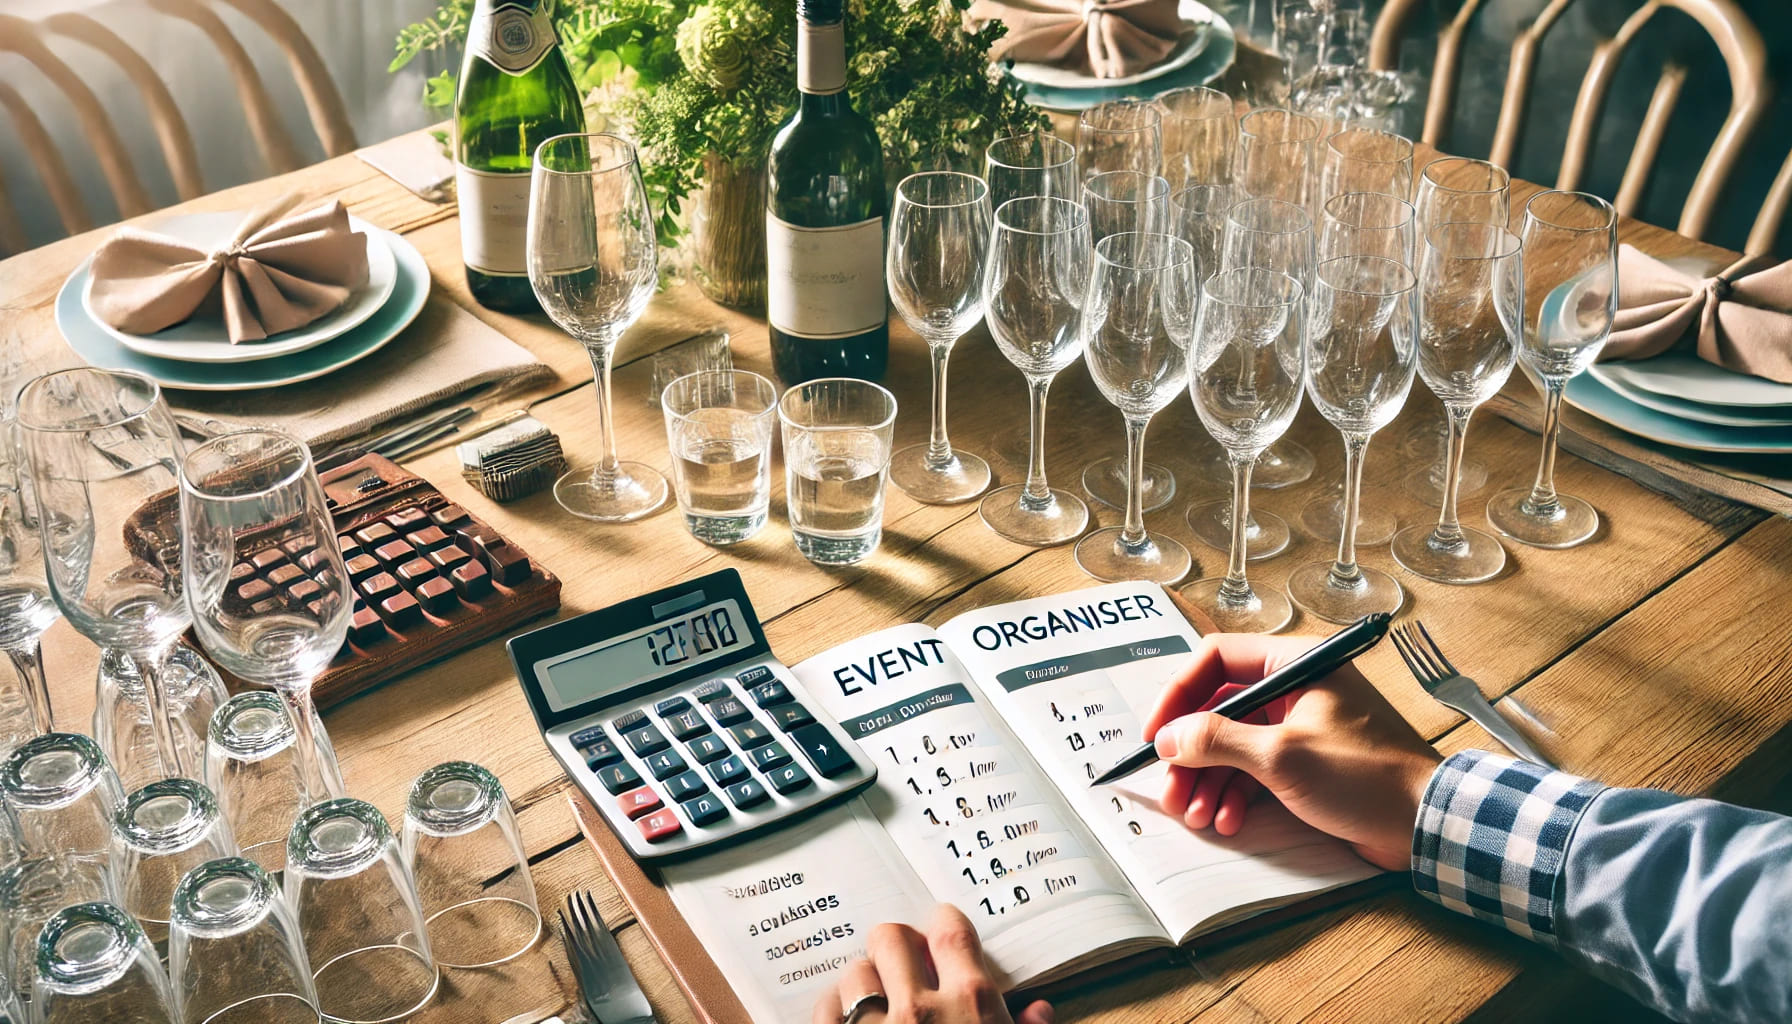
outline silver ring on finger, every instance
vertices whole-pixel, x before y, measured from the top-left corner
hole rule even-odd
[[[865,1013],[873,1009],[888,1012],[888,998],[881,992],[872,991],[855,998],[850,1005],[846,1007],[841,1019],[843,1024],[857,1024]]]

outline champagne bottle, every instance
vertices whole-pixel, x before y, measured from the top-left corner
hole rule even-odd
[[[458,84],[454,120],[456,176],[463,256],[468,284],[474,299],[486,307],[511,313],[539,310],[526,273],[525,241],[532,156],[539,143],[553,136],[585,130],[580,98],[549,15],[549,0],[476,0]]]
[[[881,146],[872,122],[854,110],[847,95],[843,0],[798,0],[798,111],[778,131],[769,153],[767,201],[767,300],[772,354],[777,375],[788,385],[819,377],[848,376],[876,380],[884,373],[888,355],[887,296],[884,277],[884,223],[886,190]]]

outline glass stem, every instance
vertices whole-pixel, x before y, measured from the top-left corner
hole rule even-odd
[[[329,788],[321,768],[309,688],[301,690],[282,688],[279,691],[293,721],[295,733],[295,753],[307,793],[307,806],[329,798]]]
[[[1029,377],[1030,444],[1028,472],[1021,498],[1021,506],[1033,510],[1043,509],[1051,503],[1051,495],[1046,476],[1044,456],[1046,411],[1048,394],[1052,380],[1050,376]]]
[[[598,406],[601,455],[600,461],[593,471],[594,482],[605,485],[616,476],[618,462],[613,425],[611,381],[611,371],[614,339],[604,338],[585,344],[592,365]]]
[[[1364,457],[1369,438],[1368,433],[1343,433],[1345,452],[1345,491],[1338,552],[1328,580],[1330,586],[1353,587],[1361,578],[1355,555],[1356,533],[1359,513]]]
[[[943,343],[933,342],[929,344],[932,373],[932,403],[930,436],[926,459],[928,468],[939,470],[947,468],[954,458],[947,433],[947,389],[948,365],[952,344],[950,340]]]
[[[1249,515],[1249,486],[1255,458],[1229,455],[1233,481],[1231,532],[1227,573],[1217,593],[1221,603],[1242,603],[1254,596],[1246,577],[1248,519]]]
[[[6,654],[19,678],[32,713],[34,725],[39,735],[53,731],[53,714],[41,654],[41,644],[38,637],[34,636],[28,640],[6,650]]]
[[[183,762],[173,723],[171,706],[168,698],[163,669],[170,648],[161,647],[150,650],[131,652],[129,656],[142,682],[153,736],[163,776],[170,778],[190,778],[195,776]]]
[[[1458,494],[1466,433],[1474,406],[1446,405],[1446,416],[1448,427],[1448,444],[1445,461],[1445,474],[1443,488],[1443,500],[1437,527],[1432,536],[1433,546],[1452,547],[1461,543],[1463,536],[1458,517]]]
[[[1553,513],[1558,506],[1557,496],[1553,481],[1565,381],[1546,380],[1544,388],[1545,395],[1544,414],[1542,426],[1542,451],[1538,472],[1532,491],[1522,504],[1523,511],[1535,515],[1544,516]]]
[[[1145,434],[1150,419],[1143,417],[1126,416],[1125,420],[1127,440],[1127,500],[1124,524],[1119,538],[1122,545],[1131,548],[1140,548],[1149,540],[1143,522],[1142,496]]]

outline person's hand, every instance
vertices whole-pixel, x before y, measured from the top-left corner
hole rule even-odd
[[[1418,806],[1440,756],[1352,665],[1278,700],[1243,723],[1201,711],[1295,659],[1319,641],[1313,638],[1214,633],[1204,638],[1189,666],[1169,681],[1144,726],[1144,737],[1155,742],[1159,758],[1171,764],[1162,800],[1164,810],[1195,830],[1211,827],[1224,836],[1235,835],[1243,826],[1251,799],[1265,787],[1302,821],[1351,844],[1363,858],[1380,867],[1397,870],[1408,867]]]
[[[813,1011],[813,1024],[842,1024],[849,1009],[858,1007],[851,1024],[1052,1024],[1054,1015],[1048,1003],[1039,1000],[1026,1007],[1017,1018],[1011,1018],[985,961],[977,933],[969,921],[954,905],[940,904],[925,935],[903,924],[887,923],[875,927],[868,941],[868,958],[857,959],[842,969],[839,984],[820,998]]]

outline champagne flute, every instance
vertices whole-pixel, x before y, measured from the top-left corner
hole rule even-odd
[[[985,150],[984,177],[988,185],[991,209],[997,209],[1010,199],[1028,196],[1054,196],[1073,199],[1077,194],[1079,178],[1076,147],[1049,132],[1038,131],[994,140]]]
[[[1076,562],[1092,576],[1103,581],[1148,580],[1168,585],[1182,579],[1193,562],[1187,549],[1175,540],[1146,532],[1142,497],[1145,435],[1151,418],[1187,385],[1188,352],[1193,337],[1198,285],[1192,246],[1184,240],[1163,234],[1124,233],[1097,241],[1083,327],[1087,366],[1102,395],[1120,410],[1126,425],[1128,482],[1124,525],[1096,530],[1076,544]]]
[[[1292,618],[1292,606],[1279,591],[1258,592],[1246,578],[1246,524],[1249,519],[1249,488],[1253,464],[1266,447],[1290,426],[1298,409],[1305,377],[1301,283],[1289,275],[1256,267],[1237,267],[1216,273],[1204,283],[1190,374],[1190,393],[1203,426],[1226,451],[1233,476],[1232,538],[1226,575],[1197,581],[1182,588],[1180,593],[1209,616],[1222,632],[1275,632]]]
[[[1533,546],[1549,548],[1573,547],[1591,538],[1598,528],[1598,512],[1584,499],[1558,494],[1553,483],[1562,398],[1568,381],[1592,364],[1607,341],[1617,306],[1617,214],[1609,203],[1590,194],[1552,190],[1535,195],[1528,203],[1519,236],[1525,254],[1523,269],[1523,327],[1518,358],[1540,383],[1545,398],[1541,460],[1533,487],[1501,491],[1487,502],[1487,520],[1504,535]]]
[[[1359,565],[1356,559],[1356,517],[1360,501],[1365,452],[1371,436],[1394,419],[1405,402],[1416,368],[1414,276],[1401,262],[1374,256],[1345,256],[1323,262],[1316,271],[1313,295],[1309,298],[1306,352],[1308,395],[1324,417],[1341,431],[1345,449],[1346,503],[1337,556],[1332,562],[1318,561],[1299,566],[1290,576],[1286,587],[1292,600],[1307,612],[1330,622],[1349,623],[1375,612],[1395,613],[1404,602],[1403,590],[1391,574]]]
[[[0,646],[11,665],[18,685],[0,690],[0,758],[29,738],[53,731],[51,704],[41,654],[41,637],[60,615],[47,584],[36,524],[27,514],[28,497],[23,486],[29,474],[22,468],[10,384],[0,384],[5,393],[0,395]]]
[[[1151,102],[1126,100],[1101,103],[1084,110],[1078,120],[1075,145],[1080,176],[1084,181],[1106,171],[1130,170],[1150,175],[1159,174],[1163,151],[1162,116],[1157,106]]]
[[[555,483],[555,496],[562,507],[576,516],[601,522],[627,522],[646,516],[665,504],[669,489],[664,475],[642,463],[617,459],[611,383],[612,356],[621,334],[639,318],[657,287],[657,243],[653,222],[634,145],[615,134],[565,134],[545,140],[536,150],[531,183],[526,245],[529,280],[542,306],[554,323],[584,345],[592,363],[599,408],[601,459],[590,471],[573,469]]]
[[[951,447],[946,426],[948,360],[954,343],[983,317],[982,277],[987,260],[992,213],[986,182],[972,175],[947,171],[913,174],[898,184],[889,235],[886,275],[893,304],[906,323],[928,343],[932,368],[932,398],[929,442],[900,449],[891,457],[890,474],[896,485],[918,501],[931,504],[954,504],[975,498],[988,488],[992,473],[984,458]]]
[[[1420,265],[1418,294],[1419,328],[1418,375],[1445,406],[1450,428],[1444,497],[1436,526],[1414,525],[1394,535],[1391,548],[1396,562],[1417,575],[1440,583],[1471,584],[1495,578],[1506,563],[1506,551],[1494,535],[1461,526],[1457,514],[1457,489],[1468,423],[1475,408],[1500,390],[1510,374],[1521,329],[1523,302],[1523,258],[1519,238],[1502,227],[1475,223],[1442,224],[1431,233]]]
[[[284,701],[295,729],[295,750],[309,803],[339,794],[320,757],[318,728],[311,701],[311,684],[343,647],[354,602],[330,511],[308,447],[296,438],[273,430],[248,430],[221,435],[192,450],[182,465],[180,483],[181,524],[185,535],[183,570],[196,631],[207,653],[224,669],[245,681],[275,689]],[[258,610],[240,595],[229,574],[234,566],[267,548],[305,549],[315,590],[299,597],[295,588],[277,593],[277,608]]]
[[[1048,486],[1044,462],[1045,418],[1048,393],[1053,377],[1080,356],[1084,339],[1082,327],[1091,260],[1090,231],[1087,212],[1080,203],[1056,197],[1026,197],[1009,201],[996,211],[988,268],[984,280],[987,325],[999,349],[1027,377],[1030,405],[1029,467],[1026,482],[989,491],[979,506],[980,517],[999,535],[1022,544],[1049,546],[1067,542],[1081,534],[1089,521],[1088,507],[1074,495]]]
[[[1312,206],[1313,188],[1317,174],[1317,143],[1323,126],[1316,118],[1279,108],[1262,108],[1245,115],[1239,123],[1240,142],[1233,173],[1233,182],[1245,198],[1276,199],[1305,208]]]
[[[1154,101],[1161,115],[1163,143],[1163,174],[1177,190],[1190,185],[1225,185],[1231,181],[1231,163],[1237,146],[1238,120],[1232,98],[1217,90],[1202,85],[1175,89],[1158,95]]]
[[[30,472],[49,588],[69,624],[97,645],[125,650],[143,682],[164,776],[192,776],[198,767],[185,764],[170,717],[163,679],[165,657],[192,619],[182,595],[178,533],[171,514],[161,521],[138,521],[139,510],[175,490],[182,450],[179,430],[155,382],[140,374],[84,367],[45,374],[27,384],[19,397],[18,419]]]

